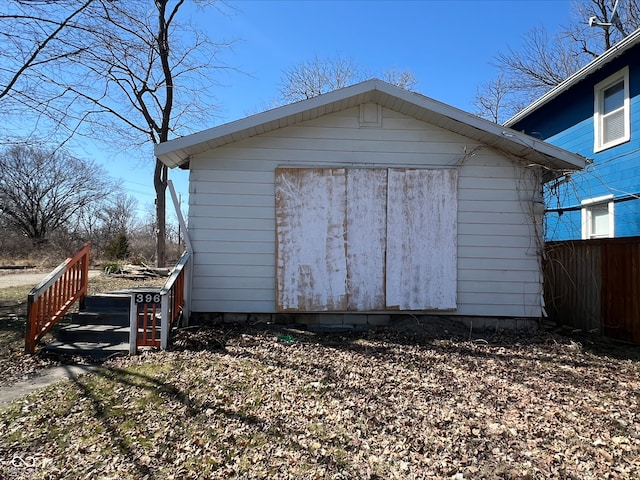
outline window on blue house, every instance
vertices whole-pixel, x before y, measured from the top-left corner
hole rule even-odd
[[[609,195],[582,201],[582,239],[605,238],[614,237],[614,208],[613,195]]]
[[[628,68],[624,68],[595,86],[594,125],[594,152],[600,151],[630,140],[629,80]]]

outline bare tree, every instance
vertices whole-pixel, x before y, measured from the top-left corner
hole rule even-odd
[[[103,234],[108,237],[112,237],[121,232],[129,233],[137,227],[138,221],[134,215],[138,205],[138,201],[135,197],[126,195],[119,195],[117,196],[112,196],[105,201],[101,209],[97,214],[101,221]]]
[[[504,52],[497,55],[495,62],[498,73],[497,79],[482,84],[478,89],[474,103],[478,109],[478,114],[494,121],[504,121],[542,94],[560,83],[594,58],[604,52],[631,32],[640,27],[640,0],[618,0],[615,17],[612,13],[617,0],[575,0],[573,6],[572,14],[573,22],[568,26],[564,27],[558,35],[551,37],[543,27],[534,28],[525,35],[523,45],[518,49],[509,48]]]
[[[339,55],[335,57],[321,58],[316,55],[313,59],[299,63],[283,72],[281,91],[281,97],[286,102],[293,102],[311,98],[333,90],[341,88],[357,82],[360,76],[358,69],[352,59]]]
[[[339,55],[332,57],[321,58],[316,55],[310,60],[297,64],[283,72],[280,92],[282,101],[289,103],[307,99],[341,88],[354,84],[364,79],[366,75],[363,71],[352,59]],[[413,73],[407,70],[399,70],[395,67],[381,73],[382,79],[401,88],[412,90],[416,87],[417,81]]]
[[[24,137],[33,134],[38,138],[52,137],[51,133],[41,134],[36,133],[39,112],[29,107],[25,108],[27,103],[45,104],[51,99],[42,93],[42,82],[38,77],[38,70],[53,68],[62,60],[68,59],[83,51],[65,42],[65,37],[71,33],[80,19],[89,12],[91,7],[97,0],[76,1],[72,0],[43,1],[37,0],[7,0],[0,5],[0,97],[1,105],[0,112],[4,125],[0,144],[13,144],[32,145],[35,140]],[[20,131],[18,139],[11,135],[11,129],[15,126]]]
[[[417,85],[418,81],[414,74],[408,70],[399,70],[394,66],[390,69],[384,70],[381,75],[381,79],[390,84],[397,86],[406,90],[413,91]]]
[[[49,235],[59,229],[70,227],[84,210],[112,194],[116,188],[116,184],[110,180],[103,169],[91,162],[76,158],[62,150],[46,150],[21,146],[13,146],[0,153],[0,169],[3,173],[0,179],[0,215],[8,226],[17,230],[36,243],[46,241]]]
[[[562,37],[551,39],[543,27],[531,29],[526,37],[521,51],[509,49],[507,53],[499,54],[497,60],[503,74],[510,80],[512,85],[524,91],[532,91],[536,96],[540,92],[558,84],[579,68],[580,63],[571,45]],[[521,80],[516,85],[515,80]]]
[[[584,57],[587,61],[610,48],[640,26],[640,3],[636,0],[574,0],[572,4],[572,15],[577,21],[564,28],[564,33],[574,44],[578,54]]]
[[[31,88],[13,89],[12,96],[17,102],[51,119],[58,131],[67,135],[83,135],[103,140],[107,135],[112,146],[122,149],[167,141],[171,135],[186,133],[211,118],[213,111],[210,93],[215,70],[221,66],[215,62],[221,49],[229,44],[214,44],[196,26],[180,23],[179,18],[186,9],[184,0],[134,0],[123,2],[108,0],[94,0],[88,8],[86,14],[78,17],[71,28],[67,28],[61,42],[65,50],[78,52],[33,70]],[[153,178],[156,195],[156,226],[157,230],[156,263],[161,266],[165,263],[167,167],[156,159]],[[211,6],[214,2],[200,1],[200,5]]]
[[[516,110],[515,108],[507,103],[511,99],[510,95],[514,91],[514,87],[507,82],[503,75],[499,75],[496,79],[481,85],[477,90],[478,93],[475,100],[476,113],[481,115],[490,120],[497,123],[503,116],[502,109]]]
[[[139,204],[136,198],[117,191],[100,201],[92,203],[88,208],[84,209],[78,217],[77,234],[90,241],[93,249],[99,253],[103,251],[107,243],[121,233],[129,234],[138,228],[139,222],[135,213]]]

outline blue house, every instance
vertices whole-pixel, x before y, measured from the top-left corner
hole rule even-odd
[[[546,240],[585,239],[636,236],[640,235],[640,30],[637,30],[606,52],[595,59],[506,122],[507,126],[593,160],[591,165],[579,172],[569,173],[546,185],[545,193],[546,215]]]

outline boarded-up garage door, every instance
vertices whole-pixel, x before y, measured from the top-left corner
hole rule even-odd
[[[456,309],[456,252],[457,172],[453,170],[370,169],[276,169],[277,287],[277,310],[283,311],[359,311]]]

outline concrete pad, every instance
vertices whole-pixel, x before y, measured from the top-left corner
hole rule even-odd
[[[38,390],[53,384],[70,379],[74,379],[89,372],[96,370],[98,367],[94,365],[65,365],[54,367],[41,370],[38,375],[23,381],[7,386],[0,387],[0,409],[9,404]]]

